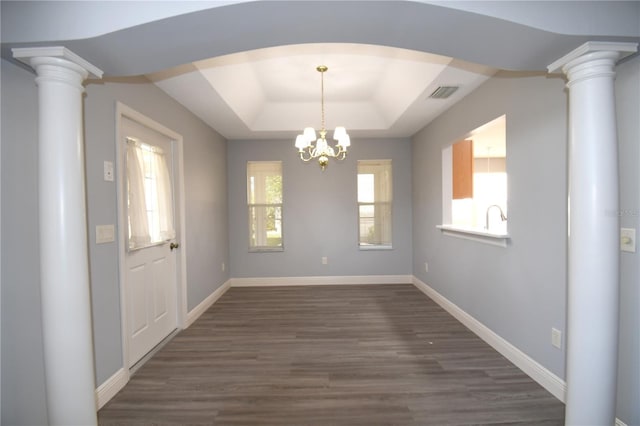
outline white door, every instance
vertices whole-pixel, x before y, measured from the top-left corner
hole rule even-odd
[[[128,354],[130,368],[177,328],[177,288],[175,227],[174,221],[175,203],[173,193],[173,167],[172,142],[169,137],[126,117],[122,117],[120,140],[124,161],[124,175],[122,192],[124,196],[125,222],[125,262],[124,284]]]

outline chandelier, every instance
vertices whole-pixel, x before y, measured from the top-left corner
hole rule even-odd
[[[324,73],[328,70],[327,66],[321,65],[315,69],[321,73],[321,111],[322,115],[321,128],[319,132],[320,137],[316,139],[316,133],[314,129],[310,127],[305,128],[302,134],[298,135],[295,142],[295,147],[298,148],[301,160],[306,162],[317,158],[321,169],[324,171],[329,162],[329,158],[335,158],[342,161],[346,156],[347,149],[350,145],[350,138],[344,127],[336,127],[332,138],[337,141],[335,147],[330,146],[326,139],[324,100]]]

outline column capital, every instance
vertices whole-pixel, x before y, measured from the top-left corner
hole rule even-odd
[[[91,77],[100,79],[103,75],[103,71],[98,68],[68,49],[62,46],[51,46],[49,47],[17,48],[12,48],[13,57],[31,67],[35,68],[36,62],[42,62],[35,58],[50,58],[59,60],[60,66],[66,61],[79,67],[86,73],[83,78]]]
[[[566,74],[570,68],[578,63],[582,63],[588,61],[589,55],[593,55],[593,59],[601,59],[605,56],[614,61],[636,52],[638,47],[638,43],[612,42],[605,42],[589,41],[580,46],[557,60],[547,67],[549,73],[555,73],[562,72]],[[582,61],[575,61],[582,58]]]

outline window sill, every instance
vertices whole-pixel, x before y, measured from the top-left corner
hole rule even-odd
[[[283,252],[285,248],[281,247],[258,247],[254,248],[249,248],[249,253],[256,253],[275,252]]]
[[[359,250],[364,251],[372,251],[387,250],[391,250],[394,248],[390,245],[359,245]]]
[[[485,230],[476,228],[466,228],[453,225],[437,225],[436,227],[441,230],[444,235],[470,240],[486,244],[502,247],[507,247],[507,243],[510,238],[507,233],[493,232],[489,232]]]

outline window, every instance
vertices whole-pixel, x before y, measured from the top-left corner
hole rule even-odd
[[[507,184],[506,161],[506,117],[502,116],[474,130],[463,140],[457,142],[443,151],[443,223],[461,228],[478,230],[486,233],[507,234]]]
[[[282,224],[282,161],[249,161],[247,165],[247,197],[249,224],[249,251],[283,251]]]
[[[361,249],[376,248],[392,248],[392,160],[358,160],[357,165],[357,183],[359,218],[359,245]]]
[[[163,243],[175,237],[173,214],[172,182],[165,154],[161,148],[141,142],[132,138],[127,138],[126,169],[127,167],[128,247],[129,251]]]

